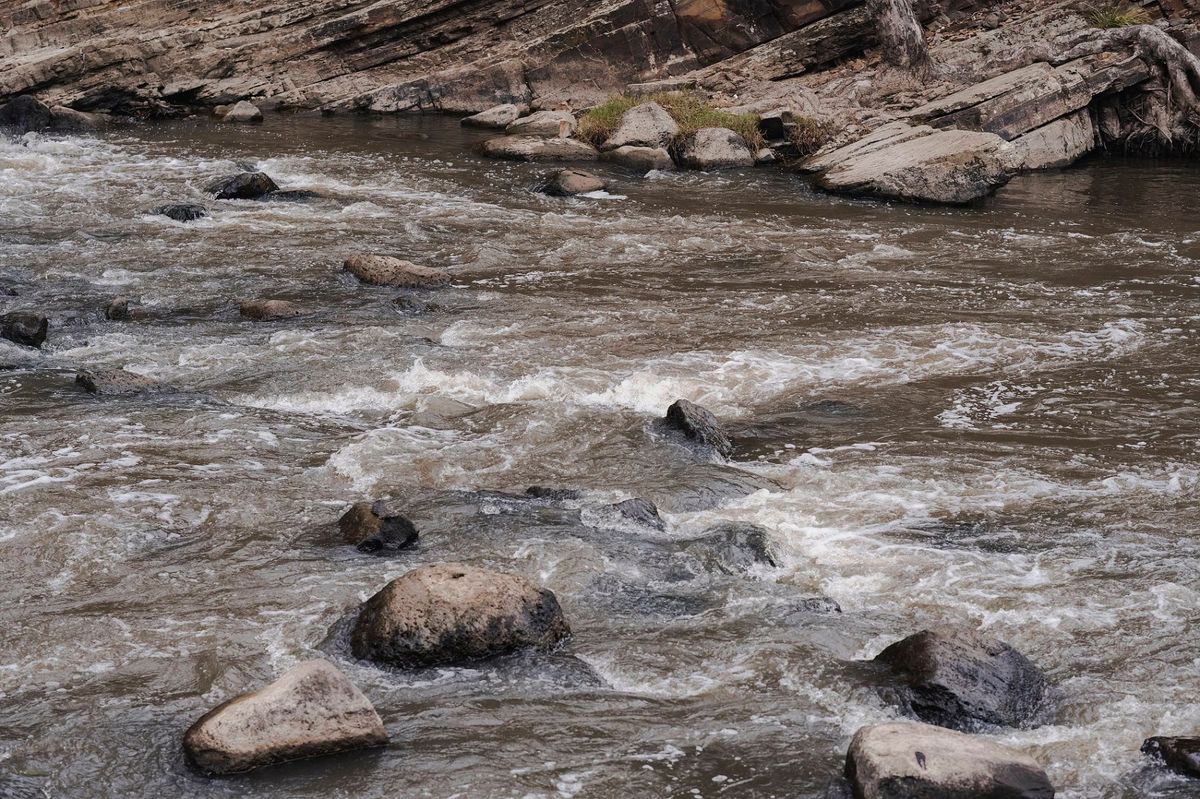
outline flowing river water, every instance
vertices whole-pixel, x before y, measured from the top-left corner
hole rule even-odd
[[[550,167],[485,161],[471,153],[477,136],[445,118],[335,119],[276,117],[257,128],[183,122],[118,130],[92,138],[0,141],[0,283],[19,292],[1,303],[50,315],[52,335],[41,353],[0,343],[0,772],[43,784],[52,797],[818,797],[841,767],[848,738],[860,725],[897,718],[860,664],[894,640],[937,623],[968,623],[1011,643],[1044,668],[1059,690],[1047,725],[995,735],[1037,757],[1065,798],[1196,797],[1199,788],[1147,766],[1137,749],[1146,735],[1200,733],[1200,532],[1200,220],[1197,164],[1106,161],[1016,180],[979,209],[879,205],[829,197],[775,169],[719,174],[619,175],[607,196],[555,200],[533,191]],[[358,603],[416,564],[459,559],[529,575],[557,593],[575,633],[562,652],[410,673],[379,668],[349,656],[344,630]],[[332,657],[376,704],[394,740],[387,748],[208,781],[185,766],[180,735],[205,710],[313,656]],[[341,545],[334,522],[350,500],[391,496],[422,530],[420,547],[387,560]],[[425,313],[403,312],[393,290],[358,285],[339,266],[354,251],[390,253],[454,272]],[[665,432],[656,420],[680,396],[702,403],[724,421],[739,445],[732,463],[710,461]],[[740,571],[705,564],[689,541],[727,521],[766,528],[779,564]],[[206,201],[203,184],[244,165],[264,169],[284,187],[323,195],[307,202]],[[131,397],[91,397],[72,383],[76,370],[125,367],[176,389]],[[298,319],[263,324],[239,318],[237,299],[290,298],[308,312]],[[635,495],[657,502],[668,525],[662,533],[612,516],[603,506]],[[168,201],[206,202],[213,216],[187,225],[141,212]],[[135,298],[133,321],[106,322],[101,309],[117,294]],[[531,485],[578,489],[564,502],[513,499]]]

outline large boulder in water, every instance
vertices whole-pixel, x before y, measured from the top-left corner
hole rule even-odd
[[[372,554],[386,554],[415,546],[420,536],[413,523],[391,507],[387,502],[381,500],[374,502],[357,502],[339,519],[338,526],[344,541],[354,546],[361,552]]]
[[[369,701],[343,673],[328,661],[317,659],[300,664],[260,690],[233,698],[204,715],[185,734],[184,747],[190,761],[202,771],[212,774],[238,773],[277,763],[362,748],[386,745],[389,739],[381,719]]]
[[[1141,748],[1142,752],[1162,761],[1168,768],[1180,774],[1195,778],[1200,778],[1200,737],[1152,737],[1145,740]]]
[[[863,727],[854,735],[847,754],[845,772],[856,799],[1053,799],[1055,791],[1043,769],[1029,755],[986,739],[929,725],[914,723],[890,723]]]
[[[259,199],[271,193],[279,190],[278,186],[269,176],[262,172],[244,172],[214,181],[206,187],[205,191],[213,195],[215,199]]]
[[[522,161],[589,161],[598,159],[598,151],[590,145],[575,139],[554,137],[546,138],[535,136],[513,136],[509,135],[486,140],[482,145],[482,151],[485,156],[502,159]]]
[[[679,153],[680,163],[685,167],[702,170],[711,170],[754,166],[755,156],[746,140],[736,132],[725,128],[703,128],[685,138]]]
[[[527,107],[509,103],[495,106],[477,114],[463,118],[460,123],[464,126],[491,129],[503,129],[526,113]]]
[[[416,568],[388,584],[365,603],[350,637],[354,656],[403,667],[423,667],[466,662],[510,653],[524,648],[551,649],[571,633],[554,593],[518,575],[496,572],[460,563],[447,563]]]
[[[243,100],[238,102],[223,115],[221,121],[228,123],[258,123],[263,121],[263,115],[260,109],[256,106],[248,101]]]
[[[639,172],[644,173],[655,170],[662,171],[675,170],[675,164],[666,148],[659,148],[623,146],[601,154],[602,159]]]
[[[0,316],[0,337],[24,346],[40,348],[47,338],[48,330],[48,319],[44,316],[30,312],[12,312]]]
[[[961,627],[943,627],[917,633],[887,647],[874,660],[888,667],[899,680],[899,685],[892,689],[905,709],[924,721],[958,730],[973,731],[984,725],[1005,726],[1029,726],[1045,703],[1048,687],[1046,677],[1034,663],[1004,642],[981,635],[972,629]]]
[[[733,444],[712,413],[703,407],[684,399],[679,399],[668,408],[665,419],[667,426],[683,432],[686,437],[714,450],[723,457],[729,458],[733,451]]]
[[[605,181],[593,173],[578,169],[564,169],[557,173],[543,186],[542,190],[545,194],[562,197],[601,191],[606,187]]]
[[[626,111],[622,116],[618,126],[602,145],[601,150],[614,150],[624,146],[651,148],[666,148],[679,132],[678,124],[666,109],[658,103],[651,101],[634,107]]]
[[[515,120],[505,127],[505,131],[509,136],[569,137],[574,134],[577,128],[577,122],[572,112],[557,110],[544,110]]]
[[[47,130],[51,123],[51,113],[49,107],[31,95],[23,95],[15,98],[0,107],[0,129],[16,133],[37,132]]]
[[[159,206],[149,212],[153,215],[165,216],[179,222],[190,222],[209,216],[206,207],[196,204],[178,203]]]
[[[153,379],[124,369],[113,370],[82,370],[76,374],[75,382],[89,393],[104,396],[117,396],[138,394],[146,392],[168,390],[164,385]]]
[[[368,284],[406,288],[433,288],[445,286],[450,282],[450,275],[443,270],[418,265],[405,260],[388,256],[364,254],[355,254],[344,260],[344,269],[352,274],[361,281]]]

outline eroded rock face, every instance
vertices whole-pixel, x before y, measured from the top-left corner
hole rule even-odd
[[[354,656],[403,667],[413,668],[465,662],[506,654],[524,648],[551,649],[571,633],[554,594],[519,575],[496,572],[460,563],[448,563],[417,568],[388,584],[364,604],[350,638]]]
[[[206,187],[205,191],[213,195],[215,199],[259,199],[271,193],[279,190],[278,186],[267,174],[260,172],[244,172],[236,175],[220,179],[211,183]]]
[[[168,204],[153,209],[150,214],[165,216],[179,222],[190,222],[208,216],[208,211],[204,206],[193,204]]]
[[[875,658],[875,662],[887,665],[898,678],[897,697],[905,709],[924,721],[959,730],[974,731],[983,726],[1027,726],[1035,720],[1046,699],[1048,685],[1044,674],[1026,657],[1001,641],[984,636],[969,628],[943,627],[918,633],[889,646]]]
[[[649,102],[633,107],[624,113],[616,130],[604,143],[601,150],[613,150],[624,146],[655,148],[666,148],[679,132],[678,124],[665,108],[656,102]]]
[[[1145,740],[1141,748],[1142,752],[1162,761],[1171,770],[1183,775],[1200,779],[1200,737],[1152,737]]]
[[[545,110],[537,112],[528,116],[519,118],[507,125],[505,131],[509,136],[571,137],[577,129],[577,122],[573,114],[568,111]]]
[[[278,299],[267,299],[263,300],[250,300],[241,302],[239,306],[240,315],[245,318],[256,321],[269,321],[290,318],[301,315],[303,311],[296,305],[290,301]]]
[[[734,131],[724,128],[703,128],[688,136],[680,149],[680,163],[685,167],[702,170],[711,170],[754,166],[754,155],[745,139]]]
[[[665,420],[668,427],[681,431],[686,437],[712,449],[721,456],[727,458],[733,454],[733,443],[720,425],[714,415],[706,409],[687,400],[679,399],[668,408]]]
[[[594,174],[583,170],[575,169],[564,169],[555,174],[542,189],[544,193],[553,196],[571,196],[604,190],[606,186],[605,181]]]
[[[0,316],[0,337],[21,345],[36,348],[40,348],[47,338],[48,330],[48,319],[40,314],[29,312],[12,312]]]
[[[381,500],[374,502],[357,502],[339,519],[338,526],[344,541],[354,546],[361,552],[372,554],[387,554],[415,546],[419,538],[419,534],[413,523],[391,507],[387,502]]]
[[[862,727],[853,737],[846,758],[846,776],[857,799],[1020,799],[1053,799],[1055,791],[1044,771],[1032,758],[1021,752],[983,738],[928,725],[913,723],[894,723]]]
[[[667,171],[675,169],[675,164],[667,149],[661,148],[622,146],[610,151],[605,152],[601,155],[602,159],[639,172],[644,173],[654,170]]]
[[[504,136],[485,141],[482,145],[482,151],[485,156],[502,159],[524,161],[589,161],[598,159],[598,152],[594,147],[576,139],[555,137],[549,138],[534,136]]]
[[[236,103],[222,116],[222,122],[231,123],[257,123],[263,121],[263,115],[260,109],[252,103],[243,100]]]
[[[386,745],[389,739],[381,719],[369,701],[342,672],[327,660],[312,660],[295,667],[264,688],[229,700],[201,717],[185,734],[184,747],[190,761],[199,769],[210,774],[238,773],[273,764],[362,748]]]
[[[450,281],[450,274],[439,269],[418,265],[405,260],[388,256],[363,254],[355,254],[346,259],[343,268],[365,283],[376,285],[409,288],[433,288],[448,285]]]
[[[518,119],[527,111],[527,107],[510,103],[495,106],[479,113],[463,118],[460,123],[465,126],[472,127],[503,130]]]

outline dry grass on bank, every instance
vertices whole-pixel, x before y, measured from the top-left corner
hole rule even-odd
[[[1118,28],[1149,23],[1152,19],[1150,13],[1141,7],[1124,3],[1113,3],[1106,5],[1100,5],[1089,8],[1084,12],[1085,18],[1095,27],[1105,29]]]
[[[659,103],[672,115],[680,129],[671,147],[677,146],[685,138],[700,129],[710,127],[728,128],[740,134],[755,151],[765,146],[765,141],[759,129],[759,117],[754,114],[735,114],[716,108],[703,98],[693,93],[671,92],[639,96],[627,95],[616,95],[587,111],[580,120],[576,136],[585,141],[598,147],[616,130],[624,113],[635,106],[652,101]]]

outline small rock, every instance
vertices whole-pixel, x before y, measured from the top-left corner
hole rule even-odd
[[[0,337],[24,346],[40,348],[47,338],[48,328],[48,318],[32,312],[11,312],[0,317]]]
[[[522,114],[526,112],[528,108],[514,104],[501,104],[493,107],[472,116],[468,116],[461,120],[461,124],[465,126],[492,129],[503,129],[520,118]]]
[[[190,222],[208,216],[208,211],[204,206],[193,204],[168,204],[153,209],[150,214],[165,216],[179,222]]]
[[[184,747],[189,759],[196,767],[209,774],[227,774],[238,773],[277,763],[387,744],[389,739],[381,719],[369,701],[344,673],[326,660],[311,660],[298,665],[264,688],[229,700],[206,714],[188,729],[184,737]]]
[[[711,555],[707,560],[717,570],[730,574],[744,573],[757,566],[777,567],[779,562],[769,531],[756,525],[745,523],[727,523],[707,531],[697,540],[698,548]]]
[[[777,162],[777,157],[774,151],[769,148],[761,148],[754,156],[754,164],[757,166],[768,165]]]
[[[244,172],[236,175],[217,180],[209,184],[205,190],[217,199],[259,199],[266,195],[279,190],[278,186],[269,176],[261,172]]]
[[[654,170],[665,171],[675,170],[675,165],[667,149],[642,147],[624,146],[601,154],[601,159],[644,173]]]
[[[299,203],[308,202],[315,199],[321,199],[323,195],[318,192],[310,190],[277,190],[263,195],[257,199],[274,202],[290,202]]]
[[[571,634],[555,595],[521,576],[497,572],[459,563],[449,563],[419,567],[394,580],[365,603],[351,635],[353,656],[404,667],[423,667],[466,662],[505,654],[529,647],[547,651]]]
[[[577,122],[573,114],[568,111],[556,110],[546,110],[537,112],[529,116],[518,118],[506,126],[505,132],[510,136],[559,137],[567,138],[573,135],[577,128]]]
[[[1185,776],[1200,778],[1200,737],[1152,737],[1145,740],[1141,748],[1142,752],[1162,761],[1170,769]]]
[[[887,647],[874,660],[889,667],[902,683],[896,690],[901,705],[924,721],[958,730],[975,731],[983,725],[1010,726],[1030,725],[1042,707],[1048,688],[1045,676],[1030,660],[1004,642],[983,636],[970,628],[950,626],[920,632]]]
[[[694,169],[706,170],[754,166],[754,155],[745,139],[734,131],[723,128],[702,128],[686,138],[680,152],[680,161],[683,166]]]
[[[420,537],[413,523],[393,509],[383,500],[373,502],[357,502],[339,519],[338,526],[344,541],[354,546],[361,552],[375,554],[394,552],[414,546]]]
[[[582,161],[597,160],[598,152],[594,147],[578,140],[566,138],[545,138],[533,136],[503,136],[485,141],[482,145],[482,151],[485,156],[502,159],[524,161]]]
[[[1043,769],[1029,755],[986,739],[929,725],[913,723],[890,723],[863,727],[855,733],[847,753],[845,775],[858,799],[1053,799],[1055,791]]]
[[[615,504],[611,506],[623,517],[629,520],[652,528],[659,531],[665,530],[666,525],[659,513],[657,506],[650,501],[640,498],[632,498]]]
[[[108,396],[135,394],[163,388],[158,382],[148,377],[122,369],[93,371],[87,370],[78,372],[75,379],[76,383],[92,394]]]
[[[361,281],[368,284],[408,288],[433,288],[448,285],[451,278],[449,273],[439,269],[422,266],[400,259],[388,256],[361,254],[355,254],[346,259],[343,267]]]
[[[264,300],[251,300],[241,302],[239,308],[242,317],[257,321],[269,321],[289,318],[301,315],[303,311],[292,302],[278,299],[268,299]]]
[[[711,447],[721,456],[727,458],[733,454],[733,442],[720,426],[713,414],[703,407],[681,398],[669,407],[665,419],[667,426],[682,431],[687,437],[705,446]]]
[[[441,306],[435,303],[430,303],[415,295],[410,293],[398,295],[393,301],[393,303],[401,313],[417,315],[420,314],[442,310]]]
[[[602,145],[601,150],[612,150],[626,146],[653,148],[665,148],[671,143],[679,132],[678,124],[666,109],[657,102],[647,102],[631,108],[624,113],[617,128]]]
[[[564,197],[604,190],[607,183],[592,173],[583,170],[573,169],[564,169],[554,175],[542,189],[547,195]]]
[[[580,490],[568,488],[559,488],[537,485],[527,487],[525,495],[533,498],[546,500],[552,502],[559,502],[576,501],[582,498],[583,494]]]
[[[221,121],[228,123],[257,123],[263,121],[263,115],[260,109],[256,106],[248,101],[243,100],[238,102],[222,115]]]
[[[106,319],[113,321],[125,321],[129,319],[131,315],[129,309],[129,299],[126,297],[117,297],[106,306],[104,314]]]

